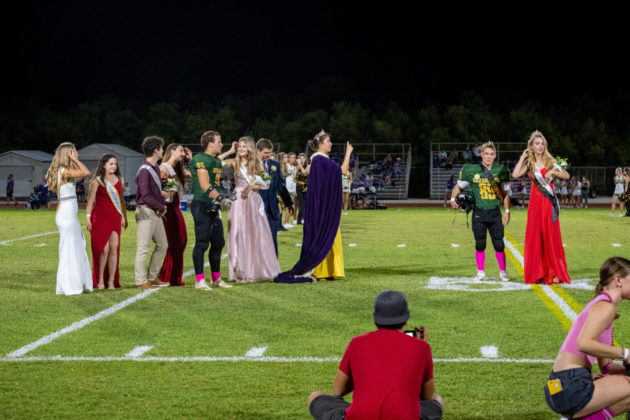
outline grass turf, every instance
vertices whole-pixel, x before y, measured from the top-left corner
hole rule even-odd
[[[388,288],[404,291],[411,305],[410,325],[428,325],[428,339],[436,359],[479,358],[481,346],[497,346],[500,358],[525,359],[553,359],[567,331],[532,291],[484,292],[426,289],[430,277],[471,277],[474,273],[474,242],[463,213],[436,208],[379,211],[352,211],[342,219],[346,280],[314,284],[282,285],[264,282],[204,293],[193,290],[193,276],[187,278],[185,287],[163,289],[119,311],[27,353],[24,357],[122,357],[137,346],[153,346],[144,356],[163,357],[240,357],[253,347],[267,347],[264,356],[298,358],[340,358],[351,336],[372,330],[371,315],[374,296]],[[64,417],[104,417],[135,418],[194,417],[238,419],[310,418],[304,401],[312,390],[330,391],[338,362],[186,361],[56,361],[0,362],[0,416],[5,418]],[[0,355],[5,355],[29,343],[138,294],[133,281],[135,226],[131,213],[129,230],[123,231],[121,241],[121,289],[78,296],[55,296],[58,233],[17,240],[13,240],[56,230],[53,211],[1,210],[0,243],[0,257],[4,265],[0,277]],[[446,400],[445,418],[517,418],[559,418],[546,407],[542,389],[550,367],[549,363],[435,362],[436,391]],[[630,225],[626,219],[608,217],[608,209],[580,209],[561,212],[561,229],[571,278],[597,278],[601,263],[612,255],[628,256]],[[278,234],[281,268],[288,270],[300,255],[301,227]],[[527,211],[514,210],[507,231],[522,248]],[[629,310],[621,304],[621,318],[616,322],[615,339],[628,344]],[[592,290],[564,289],[581,306],[591,299]],[[486,262],[488,277],[499,276],[491,249]],[[523,282],[512,262],[507,265],[513,282]],[[190,214],[185,212],[191,246],[195,235]],[[186,251],[186,271],[192,268],[190,245]],[[227,260],[222,260],[222,272],[227,274]],[[490,284],[476,287],[491,290]]]

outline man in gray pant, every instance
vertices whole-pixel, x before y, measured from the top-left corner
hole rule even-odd
[[[159,168],[156,163],[162,158],[164,140],[157,136],[149,136],[142,141],[142,150],[145,155],[145,159],[137,174],[135,181],[137,186],[136,197],[136,206],[135,216],[137,224],[137,248],[135,262],[135,282],[137,287],[141,289],[153,289],[161,285],[165,285],[169,283],[162,283],[157,277],[168,247],[167,239],[162,219],[166,212],[165,197],[169,194],[162,191]],[[156,245],[149,262],[148,273],[145,263],[150,250],[152,240]]]

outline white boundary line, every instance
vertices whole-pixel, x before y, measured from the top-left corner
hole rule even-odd
[[[572,323],[577,318],[578,314],[567,304],[565,300],[556,293],[550,286],[546,285],[541,285],[541,288],[545,293],[556,305],[565,315]],[[521,265],[524,266],[524,258],[512,243],[508,239],[504,237],[504,242],[506,246]]]
[[[7,358],[15,358],[20,357],[36,348],[49,343],[64,335],[82,328],[87,325],[95,321],[110,315],[125,307],[130,305],[135,302],[144,298],[157,291],[162,289],[163,287],[147,290],[96,314],[90,317],[85,318],[72,324],[71,325],[53,333],[43,337],[38,340],[7,354]],[[184,272],[182,278],[184,278],[194,274],[194,269]],[[209,266],[209,263],[205,262],[204,267]],[[226,257],[223,255],[222,259]]]
[[[7,357],[13,358],[22,356],[38,347],[47,344],[64,335],[82,328],[88,324],[112,314],[125,307],[130,305],[135,302],[142,299],[159,290],[162,288],[158,288],[156,289],[149,289],[113,306],[94,315],[76,322],[58,331],[43,337],[38,340],[7,354]]]
[[[20,238],[12,239],[8,240],[0,241],[0,245],[6,245],[10,243],[15,241],[19,241],[29,239],[48,235],[53,234],[57,234],[60,232],[58,231],[51,231],[53,232],[49,232],[32,235]]]
[[[339,363],[341,359],[337,357],[320,358],[318,357],[249,357],[245,356],[237,357],[213,357],[209,356],[191,357],[130,357],[126,356],[120,357],[74,357],[48,356],[46,357],[24,357],[14,358],[8,357],[4,358],[0,357],[0,362],[30,362],[53,361],[65,361],[114,362],[118,361],[163,362],[262,362],[285,363],[297,363],[301,362],[312,363],[326,363],[328,362]],[[485,362],[494,363],[519,363],[524,364],[528,363],[537,364],[542,363],[546,364],[555,362],[553,359],[524,359],[502,358],[488,358],[481,357],[477,358],[437,358],[433,359],[434,363],[481,363]]]

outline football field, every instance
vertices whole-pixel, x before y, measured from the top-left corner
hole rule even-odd
[[[506,228],[509,282],[501,282],[490,241],[486,259],[487,281],[475,284],[474,240],[463,213],[443,208],[397,208],[375,211],[350,211],[341,221],[346,280],[290,285],[262,282],[203,292],[195,290],[191,254],[195,239],[190,212],[183,212],[188,229],[184,286],[145,291],[136,289],[133,278],[136,236],[133,213],[129,213],[130,225],[121,236],[120,289],[77,296],[55,296],[59,238],[52,211],[0,210],[0,418],[131,418],[310,419],[305,400],[313,390],[332,392],[332,381],[345,347],[353,336],[375,329],[371,320],[374,297],[386,288],[405,292],[411,309],[410,326],[425,325],[433,352],[436,391],[446,401],[445,419],[559,419],[545,404],[543,387],[556,354],[575,316],[591,298],[602,262],[610,256],[630,257],[630,218],[608,217],[609,209],[570,209],[560,211],[561,230],[572,284],[565,286],[524,286],[522,272],[526,210],[513,209],[511,222]],[[303,229],[299,226],[278,235],[280,266],[288,270],[299,258]],[[621,345],[630,346],[630,303],[622,303],[613,336]],[[227,245],[222,262],[222,274],[227,277]],[[86,212],[80,210],[79,219],[84,225]],[[90,257],[89,233],[84,231]]]

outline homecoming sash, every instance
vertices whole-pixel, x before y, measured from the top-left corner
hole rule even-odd
[[[124,201],[116,189],[107,179],[103,179],[99,176],[95,178],[99,184],[104,187],[109,197],[111,202],[122,217],[123,221],[122,226],[126,228],[127,226],[126,210],[123,212],[122,202]]]
[[[495,194],[499,199],[502,204],[503,201],[503,195],[498,185],[498,184],[491,171],[486,168],[485,166],[481,165],[480,166],[482,167],[484,174],[488,180]]]
[[[534,177],[531,176],[531,170],[529,173],[533,183],[541,193],[552,205],[552,222],[556,222],[558,218],[559,214],[559,205],[556,197],[554,194],[552,189],[549,184],[543,176],[540,170],[536,168],[534,172]]]
[[[149,165],[145,164],[141,165],[138,171],[139,175],[140,171],[144,169],[148,171],[151,175],[157,185],[159,190],[161,191],[162,189],[160,178],[153,167]]]

